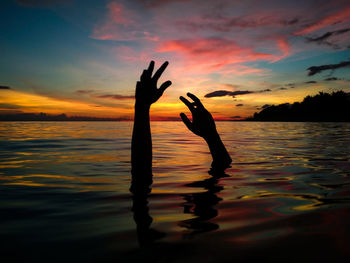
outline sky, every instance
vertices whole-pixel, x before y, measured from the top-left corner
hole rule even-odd
[[[328,92],[340,90],[350,92],[350,1],[328,1],[306,0],[283,1],[269,0],[264,1],[254,0],[127,0],[88,1],[76,0],[24,0],[6,1],[1,2],[0,45],[1,56],[0,71],[0,114],[31,113],[65,114],[72,116],[110,117],[128,120],[133,119],[135,85],[143,71],[153,59],[158,67],[165,61],[169,61],[169,65],[161,78],[159,84],[170,79],[173,83],[151,109],[152,120],[180,120],[179,112],[189,112],[178,98],[190,92],[198,96],[215,119],[228,120],[248,117],[269,105],[301,101],[306,95],[314,95],[321,91]]]

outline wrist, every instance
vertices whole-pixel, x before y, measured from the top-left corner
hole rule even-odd
[[[207,134],[204,136],[203,137],[208,144],[211,142],[216,142],[221,140],[219,135],[217,131],[216,130],[212,132]]]
[[[150,109],[150,105],[149,105],[142,103],[135,102],[135,107],[134,105],[135,111],[149,111]]]

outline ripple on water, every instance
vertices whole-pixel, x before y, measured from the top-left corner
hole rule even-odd
[[[175,251],[177,247],[192,247],[192,257],[208,262],[213,254],[218,255],[217,261],[233,261],[227,255],[245,256],[265,254],[274,247],[287,253],[292,246],[295,254],[308,253],[303,247],[319,248],[334,256],[347,254],[350,234],[348,229],[350,188],[350,148],[350,123],[290,123],[218,122],[217,127],[233,160],[232,167],[226,170],[227,176],[216,178],[208,174],[211,160],[208,148],[202,139],[188,132],[185,126],[178,122],[152,122],[153,150],[153,178],[152,193],[146,198],[132,197],[129,191],[130,183],[130,139],[133,123],[126,122],[20,123],[0,123],[0,175],[1,233],[8,241],[3,248],[11,252],[15,246],[30,254],[36,247],[50,252],[49,247],[63,248],[63,244],[70,243],[76,250],[68,250],[73,255],[100,254],[137,256],[139,244],[155,244],[171,254],[177,262],[186,261],[186,257]]]

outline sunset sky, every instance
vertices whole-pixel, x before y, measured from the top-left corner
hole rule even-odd
[[[0,114],[27,112],[57,114],[65,113],[70,116],[86,116],[113,117],[129,119],[133,117],[134,94],[135,84],[143,70],[153,59],[159,67],[165,60],[170,62],[160,81],[172,80],[173,85],[168,88],[163,96],[152,108],[152,119],[179,119],[179,112],[188,112],[178,97],[189,92],[197,95],[216,119],[237,119],[250,116],[267,105],[300,101],[307,95],[313,95],[321,91],[350,90],[350,1],[336,1],[296,0],[292,1],[224,0],[116,0],[112,1],[54,0],[26,0],[8,1],[1,1],[0,48],[1,52],[0,75]]]

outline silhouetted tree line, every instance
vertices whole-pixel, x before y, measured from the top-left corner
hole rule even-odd
[[[247,120],[258,121],[326,121],[350,121],[350,93],[346,93],[343,91],[339,91],[330,93],[321,92],[314,96],[306,96],[302,102],[296,102],[292,104],[288,103],[270,106],[264,109],[258,113],[254,113],[253,117],[247,119]]]
[[[19,113],[15,114],[12,114],[0,115],[0,121],[119,121],[124,119],[118,118],[104,118],[97,117],[75,116],[70,116],[70,117],[65,114],[54,115],[50,115],[45,113]]]

